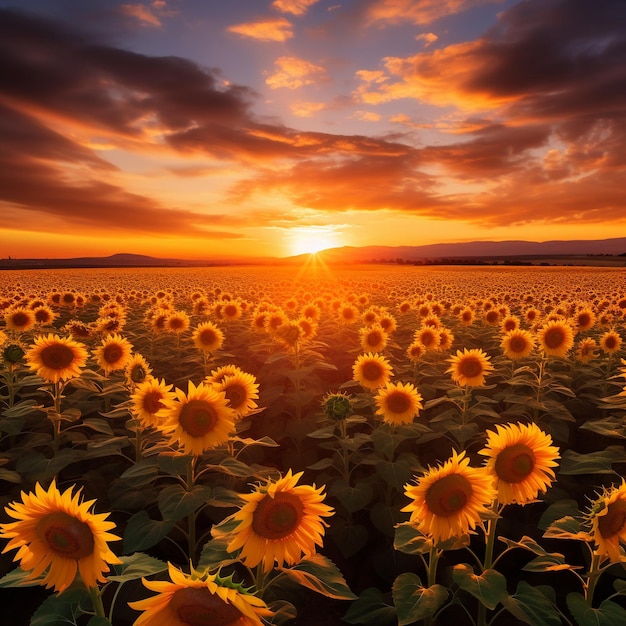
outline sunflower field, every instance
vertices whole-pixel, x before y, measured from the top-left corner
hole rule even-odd
[[[0,584],[4,623],[16,626],[259,626],[265,624],[464,625],[598,626],[626,622],[626,269],[593,267],[466,267],[360,266],[333,268],[311,262],[307,266],[7,271],[0,275]]]

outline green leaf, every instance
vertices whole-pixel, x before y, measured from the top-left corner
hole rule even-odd
[[[409,522],[405,522],[396,526],[394,540],[394,548],[399,551],[408,554],[423,554],[430,551],[432,544],[432,540],[425,535]]]
[[[170,455],[160,454],[157,458],[157,462],[160,470],[171,476],[185,476],[189,462],[189,457],[182,455]]]
[[[398,622],[398,626],[404,626],[434,615],[439,608],[443,605],[448,596],[448,591],[444,586],[437,584],[427,587],[422,586],[420,578],[412,572],[406,572],[399,575],[395,580],[392,587],[393,600],[396,607]]]
[[[20,484],[23,480],[22,476],[17,472],[4,468],[0,468],[0,479],[11,483]]]
[[[33,481],[37,480],[41,481],[52,478],[63,469],[79,458],[78,453],[69,448],[62,448],[54,457],[50,459],[38,452],[27,453],[19,457],[16,464],[16,468],[17,472],[28,477],[29,481]]]
[[[151,519],[146,511],[141,510],[128,520],[123,539],[123,550],[125,553],[142,551],[152,547],[159,543],[163,538],[167,536],[174,526],[175,522],[170,520],[158,521]]]
[[[211,495],[211,487],[204,485],[194,485],[191,491],[187,491],[181,484],[175,484],[164,487],[159,493],[158,500],[158,506],[164,520],[177,521],[183,518],[206,503]]]
[[[79,608],[81,603],[86,606],[90,606],[91,602],[89,594],[86,588],[79,588],[70,590],[58,595],[54,594],[50,596],[41,604],[32,617],[30,622],[30,626],[68,626],[68,624],[75,624],[78,617],[85,613]]]
[[[589,534],[581,530],[580,522],[571,516],[566,516],[553,522],[546,530],[543,536],[546,538],[567,539],[587,541],[592,540]]]
[[[326,469],[332,466],[334,462],[332,458],[328,457],[325,457],[314,463],[310,465],[307,465],[307,469],[318,471]]]
[[[113,432],[109,423],[107,420],[98,418],[86,418],[82,420],[82,424],[95,431],[103,434],[113,436]]]
[[[531,626],[562,626],[562,621],[559,612],[552,602],[540,591],[526,582],[522,580],[518,584],[515,594],[507,596],[501,600],[504,607],[513,615],[518,619]]]
[[[384,600],[380,591],[377,588],[371,587],[364,590],[359,596],[351,605],[342,620],[350,624],[371,624],[374,626],[383,626],[397,624],[397,612],[395,607],[388,605]]]
[[[543,513],[538,523],[538,528],[545,531],[553,522],[567,516],[574,517],[580,513],[577,501],[573,499],[561,499],[549,506]]]
[[[42,410],[44,405],[40,405],[34,400],[24,400],[17,403],[13,406],[2,411],[2,417],[12,420],[29,415],[38,410]],[[4,429],[6,420],[0,420],[3,432],[9,432]]]
[[[267,623],[277,626],[291,622],[297,617],[297,610],[293,604],[285,600],[276,600],[268,604],[268,608],[273,612],[273,615],[267,619]]]
[[[120,478],[126,481],[132,482],[133,485],[141,485],[151,483],[158,475],[158,469],[153,459],[145,459],[133,465],[122,473]]]
[[[614,416],[610,416],[603,419],[593,420],[588,420],[578,427],[582,430],[588,430],[605,436],[626,439],[626,425],[624,425],[623,420]]]
[[[123,556],[119,557],[123,565],[117,565],[113,567],[118,574],[107,576],[107,580],[122,583],[159,573],[167,570],[167,563],[143,553],[138,552],[128,556]]]
[[[458,584],[461,589],[467,591],[481,602],[485,606],[489,609],[494,609],[507,595],[506,582],[506,578],[496,570],[492,569],[485,570],[479,575],[475,574],[471,566],[464,564],[459,564],[453,567],[453,580]]]
[[[334,541],[341,552],[344,558],[348,559],[353,556],[366,545],[369,538],[368,528],[360,524],[347,523],[344,519],[339,518],[333,522],[331,529],[331,535]]]
[[[533,539],[527,536],[523,536],[519,541],[515,541],[504,538],[499,538],[506,544],[507,549],[516,548],[521,548],[531,552],[537,556],[527,564],[522,569],[526,571],[541,572],[564,570],[574,568],[567,563],[563,554],[554,552],[548,552]]]
[[[373,490],[371,484],[367,481],[363,480],[358,482],[354,487],[350,486],[344,479],[341,478],[334,481],[329,490],[329,494],[337,498],[348,512],[352,513],[364,509],[370,502],[373,496]]]
[[[400,459],[394,462],[390,461],[382,461],[375,466],[376,473],[389,485],[401,492],[404,486],[413,476],[414,472],[408,463]]]
[[[342,600],[353,600],[357,597],[349,588],[343,576],[335,564],[325,556],[319,554],[315,554],[303,558],[299,563],[290,568],[279,568],[290,580],[330,598]]]
[[[580,593],[572,592],[567,595],[566,602],[568,607],[578,626],[612,626],[626,623],[626,609],[608,599],[602,602],[598,608],[593,608],[588,605],[584,597]]]
[[[198,570],[210,570],[236,562],[237,560],[235,553],[230,553],[227,549],[228,541],[220,539],[211,539],[204,544],[199,560],[198,565]]]
[[[606,474],[611,474],[616,472],[611,468],[613,463],[626,461],[626,452],[623,446],[610,446],[599,451],[584,454],[578,453],[573,450],[566,450],[562,456],[559,473],[563,475]]]
[[[19,567],[4,575],[0,580],[0,588],[20,587],[37,586],[43,583],[44,574],[32,580],[25,580],[27,573]]]

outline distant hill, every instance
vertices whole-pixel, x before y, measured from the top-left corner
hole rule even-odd
[[[320,253],[326,262],[335,263],[363,263],[399,259],[410,261],[441,259],[459,260],[464,259],[513,259],[563,257],[584,257],[588,255],[607,255],[611,256],[626,255],[626,237],[600,240],[584,240],[533,242],[517,240],[505,241],[477,241],[461,243],[446,243],[417,246],[374,246],[330,248]]]
[[[462,243],[446,243],[417,246],[377,246],[329,248],[317,254],[326,262],[333,264],[347,264],[389,262],[418,262],[441,261],[458,262],[466,260],[503,261],[525,260],[531,263],[550,258],[556,263],[565,263],[572,259],[576,264],[596,264],[598,256],[616,257],[622,256],[626,265],[626,237],[611,239],[533,242],[516,240],[506,241],[477,241]],[[127,253],[119,253],[105,257],[84,257],[57,259],[0,259],[0,269],[41,268],[154,267],[200,267],[242,264],[279,265],[303,262],[310,255],[300,255],[286,258],[270,257],[242,258],[238,260],[189,260],[173,258],[163,258]]]

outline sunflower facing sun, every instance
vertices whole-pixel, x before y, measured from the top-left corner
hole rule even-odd
[[[62,592],[73,583],[78,572],[86,587],[95,587],[98,582],[105,582],[104,573],[109,571],[109,564],[122,564],[109,548],[107,543],[121,538],[108,532],[115,528],[115,523],[106,520],[109,514],[94,514],[90,510],[95,500],[81,502],[81,490],[72,495],[72,486],[61,494],[54,479],[47,491],[37,482],[34,493],[22,493],[22,502],[11,502],[5,509],[6,513],[17,521],[0,525],[0,538],[10,540],[2,552],[18,548],[15,559],[27,574],[26,580],[34,580],[44,575],[40,582],[47,588],[54,588],[55,592]]]
[[[322,537],[328,524],[321,518],[333,515],[333,509],[322,502],[326,498],[322,491],[323,487],[297,484],[304,472],[293,474],[290,469],[284,477],[274,481],[270,480],[264,485],[258,485],[252,493],[242,496],[247,503],[231,518],[239,524],[229,536],[228,551],[233,552],[240,549],[240,559],[250,568],[262,563],[264,572],[269,572],[275,566],[292,565],[300,561],[303,555],[313,555],[316,551],[316,546],[322,546]]]

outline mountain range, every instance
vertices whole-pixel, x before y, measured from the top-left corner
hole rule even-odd
[[[397,262],[413,263],[426,262],[452,262],[482,260],[486,262],[553,259],[556,263],[571,260],[581,264],[590,257],[626,257],[626,237],[598,240],[582,240],[533,242],[520,240],[500,241],[477,241],[461,243],[444,243],[414,246],[375,246],[353,247],[348,246],[326,249],[317,254],[325,263],[335,264],[382,263]],[[262,264],[278,265],[302,262],[310,255],[301,255],[283,258],[275,257],[253,257],[237,259],[189,260],[173,258],[163,258],[127,253],[122,253],[104,257],[90,257],[39,259],[0,259],[0,269],[33,268],[91,267],[195,267],[221,265]]]

